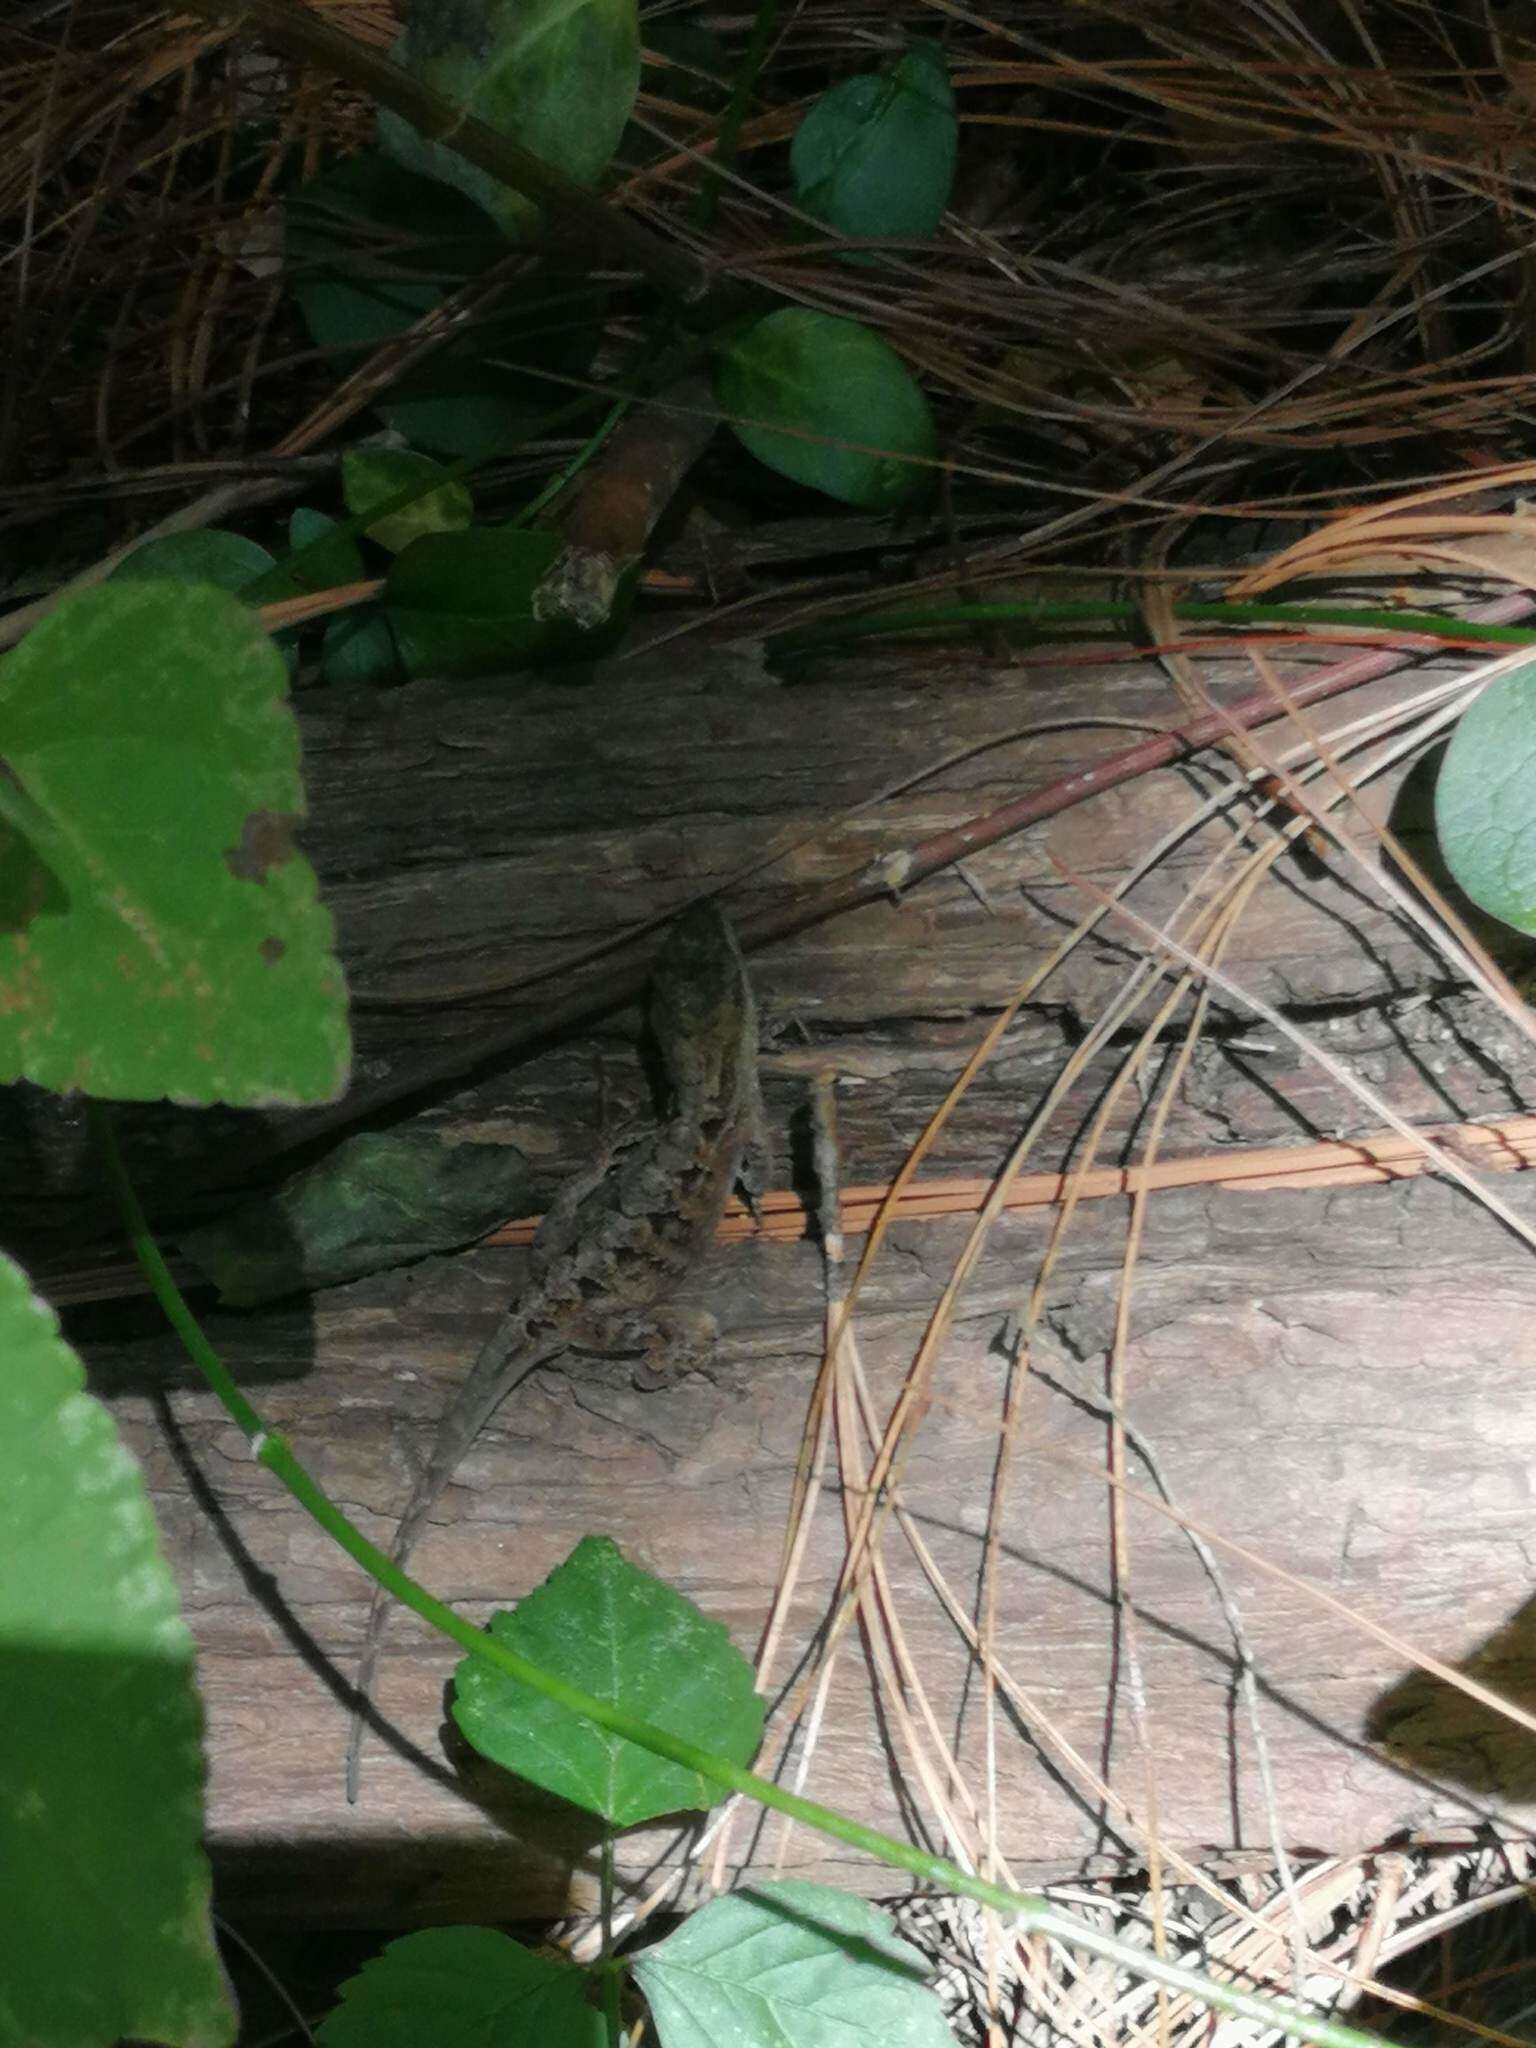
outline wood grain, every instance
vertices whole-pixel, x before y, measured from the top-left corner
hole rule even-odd
[[[805,843],[735,895],[749,905],[847,868],[1124,740],[1123,732],[1039,729],[1085,713],[1083,676],[850,658],[789,689],[747,654],[677,648],[594,675],[300,699],[313,813],[304,837],[338,917],[365,1076],[550,1000],[550,987],[494,988],[656,913],[789,834]],[[1454,1661],[1493,1640],[1505,1683],[1522,1684],[1519,1631],[1531,1539],[1533,1274],[1527,1254],[1451,1188],[1416,1183],[1266,1194],[1184,1186],[1155,1196],[1126,1361],[1129,1413],[1175,1497],[1206,1522]],[[452,1662],[401,1620],[385,1663],[363,1805],[342,1799],[345,1695],[366,1603],[364,1582],[268,1481],[139,1305],[72,1309],[67,1320],[145,1464],[199,1644],[210,1731],[210,1830],[228,1904],[273,1915],[359,1924],[554,1912],[592,1887],[590,1831],[444,1764],[441,1692]],[[1078,1213],[1048,1293],[1046,1325],[1074,1383],[1028,1382],[1000,1536],[997,1652],[1029,1703],[1000,1706],[996,1760],[1002,1846],[1025,1881],[1142,1855],[1137,1825],[1069,1777],[1057,1735],[1101,1771],[1134,1817],[1155,1793],[1165,1839],[1189,1852],[1268,1856],[1268,1825],[1231,1637],[1198,1555],[1166,1520],[1133,1513],[1131,1639],[1108,1564],[1103,1418],[1090,1409],[1113,1316],[1126,1204],[1112,1196]],[[821,1267],[806,1242],[718,1246],[691,1283],[724,1329],[711,1370],[649,1395],[600,1361],[539,1373],[476,1448],[417,1555],[425,1581],[479,1614],[535,1585],[586,1531],[606,1532],[755,1646],[772,1592],[800,1432],[821,1357]],[[1077,908],[1044,851],[1108,883],[1190,803],[1188,779],[1170,773],[985,853],[972,867],[765,953],[753,964],[766,1024],[770,1119],[789,1133],[814,1073],[834,1069],[848,1182],[888,1177],[991,1016]],[[523,1273],[521,1252],[491,1247],[247,1315],[208,1318],[253,1398],[374,1538],[387,1538],[441,1404]],[[1226,1574],[1251,1642],[1281,1832],[1292,1848],[1355,1849],[1429,1816],[1534,1818],[1508,1758],[1401,1693],[1405,1663],[1293,1588],[1232,1564]],[[1285,866],[1257,899],[1227,960],[1235,978],[1289,1008],[1414,1118],[1439,1122],[1520,1114],[1532,1096],[1529,1049],[1480,1010],[1358,878]],[[1048,1212],[1004,1216],[965,1295],[902,1477],[903,1500],[965,1613],[975,1608],[1007,1370],[1003,1334],[1032,1284],[1051,1226]],[[1170,1153],[1353,1136],[1369,1122],[1320,1074],[1219,1005],[1164,1142]],[[553,1188],[596,1129],[600,1060],[612,1114],[647,1098],[629,1021],[481,1077],[429,1113],[444,1128],[517,1142]],[[992,1173],[1056,1065],[1130,957],[1106,935],[1029,1005],[929,1164],[940,1175]],[[857,1631],[843,1646],[807,1789],[898,1831],[910,1796],[935,1828],[887,1699],[878,1712]],[[955,1216],[898,1224],[856,1324],[877,1412],[889,1409],[969,1224]],[[9,1106],[13,1239],[82,1248],[103,1215],[74,1113],[37,1101]],[[984,1786],[985,1738],[975,1671],[919,1563],[894,1524],[885,1537],[892,1596],[939,1725],[955,1737],[969,1787]],[[231,1138],[288,1144],[304,1117],[206,1118],[162,1111],[129,1118],[134,1164],[167,1222],[218,1204]],[[811,1638],[842,1556],[835,1488],[813,1535],[783,1670]],[[1091,715],[1154,722],[1169,709],[1155,673],[1126,667],[1093,677]],[[1033,733],[840,825],[827,819],[984,733]],[[800,1831],[783,1844],[784,1868],[880,1891],[890,1879]],[[1039,1170],[1056,1171],[1109,1069],[1100,1063],[1048,1134]],[[1147,915],[1171,910],[1210,841],[1154,878]],[[763,1872],[781,1855],[777,1831],[735,1831],[732,1859]],[[1150,1760],[1139,1752],[1127,1704],[1133,1676],[1146,1688]],[[659,1829],[626,1849],[630,1873],[672,1840]],[[1500,1191],[1529,1215],[1534,1195],[1512,1174]],[[1109,1133],[1122,1146],[1140,1112],[1133,1098]]]

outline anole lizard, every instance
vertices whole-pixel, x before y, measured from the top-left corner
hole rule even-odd
[[[433,1448],[398,1527],[392,1558],[403,1566],[458,1465],[502,1401],[528,1374],[565,1351],[641,1351],[649,1364],[681,1364],[699,1345],[697,1328],[688,1342],[679,1319],[667,1319],[662,1303],[699,1248],[713,1236],[734,1183],[752,1187],[765,1160],[758,1088],[756,1015],[741,956],[726,918],[710,903],[685,912],[672,926],[650,982],[650,1016],[669,1094],[662,1122],[645,1136],[609,1146],[591,1168],[561,1191],[534,1240],[535,1276],[524,1295],[488,1339],[438,1426]],[[380,1586],[375,1592],[364,1639],[347,1760],[347,1796],[357,1800],[364,1708],[382,1645],[390,1595]]]

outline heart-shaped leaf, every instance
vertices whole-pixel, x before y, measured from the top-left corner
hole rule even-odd
[[[749,1763],[761,1739],[763,1707],[753,1688],[752,1670],[720,1626],[668,1585],[628,1563],[610,1540],[587,1536],[544,1584],[490,1621],[490,1634],[531,1662],[629,1714],[739,1763]],[[456,1668],[454,1720],[477,1751],[535,1784],[622,1828],[673,1811],[707,1809],[724,1796],[714,1784],[581,1718],[471,1656]]]
[[[316,2036],[323,2048],[486,2048],[490,2044],[538,2044],[538,2048],[603,2048],[606,2032],[602,2013],[587,2001],[588,1973],[538,1955],[494,1930],[474,1926],[426,1929],[393,1942],[341,1988],[342,2004],[324,2020]]]
[[[921,239],[933,234],[948,202],[956,159],[957,119],[944,53],[937,45],[921,41],[882,72],[849,79],[824,94],[806,115],[791,145],[791,167],[800,206],[851,237]]]
[[[635,1972],[666,2048],[831,2048],[955,2048],[936,1995],[927,1988],[928,1964],[921,1954],[895,1936],[887,1916],[861,1898],[803,1881],[787,1880],[714,1899],[696,1911],[676,1933],[638,1958]]]

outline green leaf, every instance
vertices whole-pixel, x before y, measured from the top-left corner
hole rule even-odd
[[[437,1132],[364,1133],[345,1140],[321,1161],[220,1219],[183,1234],[179,1248],[219,1289],[222,1304],[249,1308],[296,1291],[310,1291],[473,1242],[510,1217],[529,1213],[536,1195],[525,1155],[512,1144],[454,1142]]]
[[[264,594],[265,601],[275,602],[297,594],[299,587],[285,579],[269,550],[241,535],[216,528],[161,536],[140,545],[111,571],[107,582],[163,580],[181,584],[207,583],[236,595],[245,593],[276,569],[277,578]],[[298,668],[297,636],[286,630],[272,638],[291,676]]]
[[[749,1763],[761,1739],[763,1706],[753,1689],[753,1673],[724,1630],[669,1586],[628,1563],[611,1540],[587,1536],[543,1585],[489,1623],[492,1636],[530,1661],[630,1714],[741,1764]],[[707,1810],[724,1795],[711,1783],[596,1726],[468,1656],[455,1671],[454,1720],[477,1751],[527,1780],[622,1828],[675,1810]]]
[[[0,1726],[0,1872],[4,1872],[4,1907],[0,1914],[0,2042],[23,2048],[108,2048],[123,2038],[213,2048],[235,2040],[236,2021],[211,1935],[209,1870],[201,1847],[203,1763],[193,1652],[140,1475],[103,1406],[85,1392],[82,1366],[14,1263],[0,1256]]]
[[[882,72],[850,79],[825,93],[802,121],[791,146],[791,168],[800,205],[841,232],[860,239],[922,239],[934,233],[948,202],[955,167],[957,124],[954,99],[943,51],[933,44],[922,41]]]
[[[587,1972],[540,1956],[488,1928],[453,1927],[424,1930],[395,1941],[341,1988],[342,2004],[321,2023],[316,2038],[323,2048],[489,2048],[487,2044],[538,2044],[538,2048],[604,2048],[603,2015],[586,2001]]]
[[[616,565],[606,560],[606,580],[591,592],[582,586],[577,565],[584,560],[549,529],[504,527],[422,537],[395,560],[386,583],[385,602],[406,671],[413,676],[489,672],[593,650],[621,626],[638,578],[639,564]]]
[[[443,298],[442,267],[461,263],[480,271],[497,244],[482,213],[435,181],[409,175],[376,151],[361,151],[332,166],[290,194],[285,207],[285,235],[289,282],[315,342],[323,348],[361,352],[397,335]],[[486,250],[476,248],[468,232],[472,226]]]
[[[863,1899],[803,1881],[787,1880],[711,1900],[664,1942],[643,1952],[634,1966],[664,2048],[798,2048],[955,2048],[939,2002],[924,1983],[930,1968],[921,1954],[894,1935],[890,1919]]]
[[[442,183],[403,171],[376,150],[348,157],[294,195],[287,204],[287,235],[294,294],[316,344],[354,356],[402,332],[453,289],[482,275],[506,254],[506,244],[480,207]],[[486,313],[389,384],[373,411],[412,446],[455,458],[479,455],[537,429],[551,405],[550,386],[540,369],[578,378],[587,372],[601,336],[605,295],[594,287],[574,294],[567,283],[555,281],[548,300],[527,293]]]
[[[544,431],[546,419],[569,387],[569,380],[588,377],[603,336],[607,293],[586,282],[575,291],[551,272],[548,298],[530,294],[477,319],[457,340],[436,351],[374,403],[377,416],[411,445],[453,458],[482,458]]]
[[[409,488],[419,487],[423,495],[365,528],[368,537],[397,555],[423,534],[450,532],[467,528],[473,519],[473,500],[466,484],[446,474],[441,464],[415,451],[368,447],[349,450],[342,456],[342,491],[349,511],[360,518]]]
[[[398,335],[443,299],[446,277],[457,283],[478,276],[506,254],[506,246],[480,209],[439,182],[404,171],[378,151],[363,150],[343,159],[292,193],[284,209],[289,282],[314,339],[321,347],[360,352]],[[467,355],[460,343],[449,343],[437,355]]]
[[[402,673],[394,637],[381,606],[371,603],[354,605],[327,618],[321,648],[321,668],[325,681],[334,687],[350,684],[377,687],[401,681]],[[341,523],[314,509],[300,507],[290,518],[289,543],[295,554],[314,548],[297,567],[284,566],[299,584],[319,591],[367,580],[368,566],[354,539],[341,531]]]
[[[757,321],[722,346],[716,376],[717,399],[737,435],[753,455],[779,473],[844,502],[879,512],[896,504],[924,481],[924,472],[904,457],[931,459],[937,443],[926,400],[899,357],[879,336],[860,324],[803,308],[784,308]]]
[[[612,158],[634,104],[641,71],[636,0],[458,0],[453,8],[418,9],[391,55],[413,77],[513,140],[522,148],[583,186],[594,186]],[[381,109],[378,130],[381,145],[402,167],[440,179],[477,202],[511,235],[522,239],[538,229],[536,205],[440,142],[427,143],[403,118]]]
[[[386,611],[377,604],[355,606],[332,616],[327,622],[321,650],[321,667],[326,682],[334,686],[357,685],[381,687],[403,681],[404,673],[395,636]]]
[[[472,372],[456,374],[441,363],[448,350],[435,351],[425,367],[376,400],[373,409],[383,424],[413,446],[452,460],[483,457],[534,432],[551,409],[548,384],[519,398],[501,386],[514,384],[504,365],[478,365]],[[591,356],[590,340],[583,366],[570,374],[583,375]]]
[[[1536,933],[1536,661],[1517,667],[1488,685],[1459,720],[1439,773],[1435,801],[1436,827],[1445,861],[1457,883],[1479,907],[1521,932]]]
[[[446,278],[454,286],[482,274],[506,249],[480,208],[435,180],[408,174],[374,150],[347,158],[292,196],[286,212],[292,290],[316,345],[356,358],[406,330],[444,299]],[[484,363],[482,339],[465,332],[432,351],[423,362],[392,382],[373,409],[412,445],[466,456],[517,430],[528,410],[503,392],[512,381],[503,370]],[[455,430],[466,413],[470,421],[468,440]]]
[[[294,580],[306,590],[315,591],[345,586],[366,580],[368,575],[367,565],[354,539],[340,532],[340,522],[313,508],[299,507],[291,514],[288,532],[289,547],[294,551],[314,549],[300,567],[291,571]]]
[[[275,560],[266,548],[236,533],[213,528],[167,535],[143,543],[114,567],[108,581],[164,579],[182,583],[207,582],[236,595],[274,568]]]
[[[49,1088],[128,1098],[266,1105],[330,1100],[346,1086],[350,1056],[344,988],[314,876],[291,837],[304,809],[297,733],[285,700],[284,665],[253,615],[236,599],[205,585],[151,581],[114,583],[70,597],[0,664],[0,756],[37,817],[35,828],[0,823],[0,1082],[25,1077]]]

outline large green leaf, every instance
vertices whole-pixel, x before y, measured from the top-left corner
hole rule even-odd
[[[526,1157],[514,1144],[455,1142],[440,1133],[408,1129],[355,1135],[273,1192],[256,1196],[230,1215],[182,1234],[179,1250],[218,1286],[223,1304],[249,1308],[291,1293],[332,1285],[474,1241],[511,1216],[529,1214],[536,1196]]]
[[[318,342],[325,346],[363,348],[388,339],[441,299],[446,278],[457,281],[479,276],[506,256],[506,242],[478,207],[438,181],[407,172],[379,150],[361,150],[339,160],[290,194],[285,207],[287,274]]]
[[[882,72],[849,79],[824,94],[805,117],[791,145],[791,167],[800,206],[851,237],[921,239],[933,233],[947,205],[955,166],[957,126],[954,99],[943,51],[922,41]]]
[[[489,1623],[492,1636],[530,1661],[629,1714],[741,1764],[749,1763],[761,1739],[763,1711],[749,1667],[724,1630],[668,1585],[628,1563],[611,1540],[588,1536],[541,1586]],[[723,1795],[712,1783],[578,1717],[473,1657],[465,1657],[455,1672],[454,1720],[475,1749],[521,1777],[623,1828],[673,1811],[709,1809]]]
[[[422,1930],[395,1941],[341,1988],[342,2003],[322,2023],[316,2037],[323,2048],[490,2048],[494,2043],[509,2048],[604,2048],[603,2014],[587,2001],[588,1974],[572,1966],[541,1957],[494,1930],[474,1926]]]
[[[397,555],[423,534],[457,531],[469,527],[473,517],[473,501],[466,483],[445,473],[443,466],[424,454],[408,449],[364,447],[347,450],[342,459],[342,486],[347,508],[355,516],[362,517],[411,488],[421,493],[397,511],[383,515],[365,528],[368,538]]]
[[[550,648],[551,636],[537,609],[537,594],[544,577],[552,571],[561,551],[560,537],[545,529],[473,529],[456,534],[423,536],[394,561],[386,583],[385,605],[405,669],[410,675],[484,673],[537,658]]]
[[[292,840],[304,808],[297,733],[286,703],[284,664],[252,613],[209,584],[117,582],[69,598],[0,664],[0,755],[9,777],[0,815],[0,1082],[24,1076],[46,1087],[118,1097],[257,1105],[329,1100],[346,1086],[350,1056],[344,989],[313,873]]]
[[[924,471],[905,458],[931,459],[937,442],[926,399],[897,354],[878,336],[860,324],[794,306],[770,313],[730,339],[721,349],[715,382],[719,404],[743,444],[769,468],[842,501],[877,511],[893,506],[924,482]]]
[[[862,1899],[805,1881],[788,1880],[715,1899],[697,1911],[676,1933],[638,1958],[635,1970],[665,2048],[855,2048],[955,2048],[939,2002],[925,1984],[929,1966],[921,1954],[895,1936],[887,1916]]]
[[[83,1369],[17,1267],[0,1256],[0,1872],[0,2045],[15,2048],[108,2048],[123,2038],[210,2048],[233,2041],[237,2027],[211,1936],[209,1873],[200,1843],[203,1770],[193,1652],[139,1473],[104,1407],[84,1391]]]
[[[1459,720],[1438,776],[1435,801],[1436,827],[1444,859],[1458,884],[1479,907],[1521,932],[1536,933],[1536,661],[1520,665],[1486,687]]]
[[[391,54],[413,77],[515,141],[518,146],[583,186],[594,186],[612,157],[634,104],[639,82],[640,50],[636,0],[456,0],[454,7],[420,7]],[[475,200],[511,235],[523,237],[537,230],[538,208],[441,142],[427,142],[403,118],[381,109],[378,139],[394,160],[412,171],[436,177]]]

